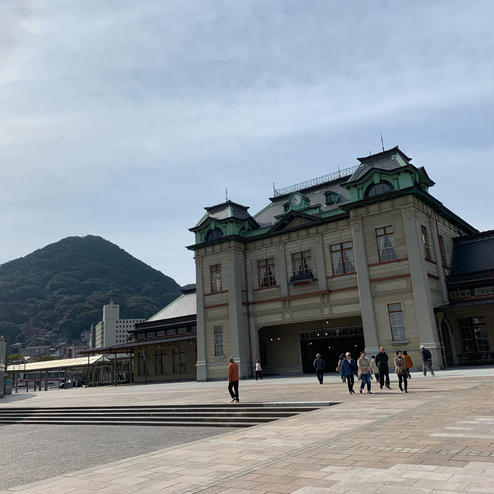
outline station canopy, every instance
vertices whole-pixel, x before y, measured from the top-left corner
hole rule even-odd
[[[87,357],[79,357],[68,359],[61,359],[44,361],[27,363],[18,363],[7,366],[7,371],[13,372],[18,371],[26,372],[37,371],[54,370],[81,367],[86,367],[90,365],[106,363],[110,361],[105,355],[95,355]]]

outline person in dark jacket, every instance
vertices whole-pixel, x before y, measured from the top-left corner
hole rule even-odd
[[[427,374],[427,370],[429,370],[432,375],[435,376],[435,374],[432,365],[432,357],[431,352],[422,345],[421,344],[420,349],[422,355],[423,365],[423,373],[425,377]]]
[[[391,390],[390,385],[389,373],[388,360],[388,356],[385,352],[383,347],[380,347],[380,350],[375,359],[377,365],[379,370],[380,384],[380,389],[384,389],[383,388],[385,384],[386,388]]]
[[[316,354],[316,358],[313,363],[313,365],[316,371],[316,374],[320,384],[323,384],[323,374],[325,366],[325,361],[322,359],[320,354]]]
[[[346,358],[342,361],[340,374],[342,378],[346,377],[347,386],[348,384],[348,389],[350,394],[354,394],[356,392],[353,390],[354,382],[354,376],[356,376],[358,371],[357,365],[349,352],[346,353]]]

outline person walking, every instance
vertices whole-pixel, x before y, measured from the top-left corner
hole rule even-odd
[[[313,363],[313,365],[316,371],[316,375],[318,379],[320,384],[323,384],[323,374],[325,366],[325,361],[322,359],[320,353],[316,354],[316,358]]]
[[[376,358],[375,355],[371,355],[370,368],[371,372],[374,376],[376,380],[376,382],[379,382],[379,372],[375,359]]]
[[[411,358],[408,354],[407,351],[403,351],[403,356],[405,360],[406,366],[406,370],[407,378],[410,379],[411,379],[410,369],[413,367],[413,362]]]
[[[239,369],[237,364],[232,357],[229,359],[228,370],[228,390],[232,399],[231,402],[235,402],[239,403]]]
[[[408,388],[407,379],[407,373],[406,362],[403,356],[401,351],[396,351],[396,356],[394,360],[395,371],[398,377],[399,383],[399,387],[402,392],[408,393],[407,388]]]
[[[357,375],[358,369],[356,364],[354,360],[348,351],[345,356],[347,357],[342,361],[340,374],[342,378],[345,377],[347,382],[348,388],[350,394],[354,394],[356,392],[353,390],[354,382],[354,376]]]
[[[380,379],[380,389],[383,389],[384,384],[387,389],[391,390],[390,385],[389,373],[388,360],[388,356],[385,352],[383,347],[381,346],[378,354],[376,357],[375,361],[378,367]]]
[[[360,393],[363,393],[364,386],[367,386],[367,393],[371,395],[371,367],[370,369],[371,364],[370,360],[366,357],[366,353],[367,352],[363,351],[360,353],[360,357],[357,362],[358,372],[358,376],[361,381],[360,389]]]
[[[343,361],[345,358],[345,354],[343,353],[341,354],[340,354],[338,362],[336,369],[336,372],[341,373],[341,365]],[[342,382],[345,382],[345,377],[343,377],[342,380]]]
[[[432,365],[432,357],[431,352],[422,345],[420,345],[420,347],[423,363],[423,373],[425,377],[427,374],[427,370],[429,370],[433,377],[435,374]]]
[[[256,380],[261,379],[261,380],[263,379],[262,372],[262,368],[259,360],[256,360],[255,371],[255,378]]]

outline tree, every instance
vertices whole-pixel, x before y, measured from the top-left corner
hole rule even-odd
[[[22,354],[18,353],[16,353],[8,356],[8,364],[23,362],[24,362],[25,358]]]

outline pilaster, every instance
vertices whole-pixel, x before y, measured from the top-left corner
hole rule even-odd
[[[353,246],[356,268],[359,295],[364,336],[366,348],[365,349],[367,353],[377,353],[379,345],[374,307],[368,266],[368,262],[361,218],[351,222],[352,230]]]
[[[228,299],[229,321],[230,349],[230,357],[233,357],[235,361],[239,363],[240,373],[240,377],[248,377],[250,370],[247,354],[248,356],[247,346],[243,338],[245,333],[242,322],[242,288],[241,284],[243,264],[243,254],[240,249],[233,247],[229,254],[228,271],[229,276],[228,283]]]
[[[318,281],[319,290],[327,290],[327,284],[326,271],[324,259],[324,247],[322,241],[322,237],[323,236],[319,235],[314,238],[313,244],[314,254],[315,252],[316,269]]]
[[[436,323],[433,311],[431,293],[425,263],[425,256],[419,223],[418,223],[414,209],[408,208],[402,211],[408,256],[414,303],[420,343],[430,350],[433,355],[433,361],[442,364],[442,358],[437,333]]]
[[[197,374],[197,381],[207,381],[207,352],[206,333],[204,311],[204,301],[203,270],[202,268],[203,264],[202,259],[197,253],[195,257],[196,271],[196,301],[197,319],[196,323],[197,339],[197,360],[196,364]]]
[[[280,286],[280,294],[282,298],[288,296],[288,280],[286,262],[286,253],[284,245],[280,245],[278,254],[277,258],[278,262],[278,282]]]

